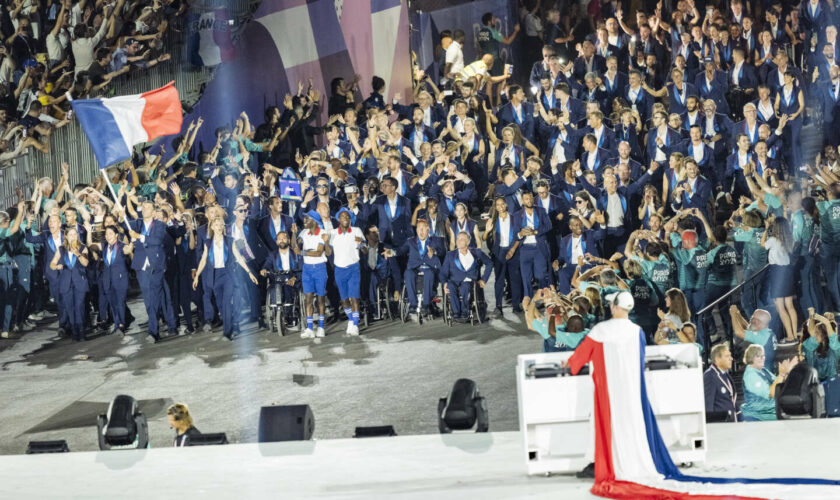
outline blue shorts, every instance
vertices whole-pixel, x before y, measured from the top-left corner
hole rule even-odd
[[[317,264],[304,264],[302,271],[302,285],[304,294],[309,294],[313,293],[319,296],[326,296],[327,270],[326,263],[319,263]]]
[[[358,262],[347,267],[342,268],[337,266],[334,268],[335,272],[335,279],[341,299],[345,300],[353,298],[360,299],[360,266]]]

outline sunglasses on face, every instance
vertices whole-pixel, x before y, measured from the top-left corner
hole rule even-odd
[[[247,213],[248,211],[248,209],[246,208],[241,208],[234,211],[237,213]]]
[[[321,185],[317,185],[318,190],[319,189],[323,189],[321,188],[325,189],[328,188],[328,185],[320,184]]]

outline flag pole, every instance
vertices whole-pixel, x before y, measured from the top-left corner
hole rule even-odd
[[[107,167],[99,170],[100,171],[111,194],[114,200],[116,206],[122,208],[120,201],[113,187],[111,182],[106,173]],[[123,210],[123,222],[127,230],[132,231],[131,227],[130,227],[126,218],[126,214]]]

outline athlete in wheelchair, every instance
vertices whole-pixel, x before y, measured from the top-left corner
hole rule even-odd
[[[417,222],[417,236],[409,239],[403,245],[400,250],[400,255],[407,255],[407,261],[401,298],[401,318],[404,322],[410,319],[420,322],[424,319],[432,316],[430,306],[436,295],[436,290],[438,283],[438,274],[441,266],[442,258],[445,254],[445,246],[442,238],[430,236],[428,222],[420,218]],[[418,286],[422,287],[418,292]]]
[[[440,278],[449,301],[451,316],[447,314],[447,322],[466,323],[479,323],[483,322],[484,306],[483,290],[493,270],[493,264],[490,258],[478,248],[470,248],[471,235],[466,232],[460,232],[456,237],[456,249],[447,253],[440,271]]]
[[[276,238],[278,249],[268,255],[259,274],[267,278],[266,305],[265,309],[266,321],[271,331],[285,335],[289,329],[301,330],[303,325],[301,311],[301,301],[300,297],[301,283],[302,258],[291,250],[289,236],[287,232],[279,232]]]
[[[394,283],[399,281],[399,266],[393,250],[388,248],[380,242],[378,227],[372,226],[368,230],[366,236],[366,244],[360,247],[361,252],[360,259],[362,275],[362,308],[375,320],[388,318],[392,320],[391,302],[394,292]]]

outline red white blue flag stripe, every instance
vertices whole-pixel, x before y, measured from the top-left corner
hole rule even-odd
[[[164,87],[140,94],[110,98],[73,100],[72,106],[98,161],[100,168],[105,168],[117,162],[130,158],[133,146],[162,136],[179,133],[182,125],[183,116],[180,100],[173,81]]]
[[[770,478],[760,479],[687,476],[682,474],[672,461],[662,438],[646,393],[644,373],[644,358],[645,336],[639,327],[627,319],[613,319],[597,325],[578,347],[568,362],[574,374],[591,361],[595,388],[594,411],[595,437],[595,482],[591,490],[593,494],[609,498],[624,499],[701,499],[798,498],[803,499],[840,498],[840,481],[808,478]]]

